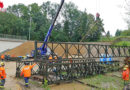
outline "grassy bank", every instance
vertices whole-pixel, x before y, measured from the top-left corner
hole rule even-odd
[[[105,90],[123,90],[124,86],[124,82],[121,77],[121,72],[116,72],[112,73],[109,73],[105,75],[98,75],[94,77],[90,77],[82,80],[81,81],[87,84],[90,84],[95,86],[101,88],[100,90],[102,89]]]
[[[126,38],[130,39],[130,36],[119,36],[117,37],[101,37],[99,41],[98,39],[98,41],[108,42],[113,41],[120,38]]]
[[[119,42],[113,45],[122,46],[130,46],[130,41],[122,41],[120,42]]]

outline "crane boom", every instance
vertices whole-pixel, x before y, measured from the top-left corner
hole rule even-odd
[[[64,0],[61,0],[61,4],[60,5],[54,18],[52,21],[52,22],[46,36],[44,40],[44,42],[41,48],[41,53],[42,55],[47,52],[46,48],[47,50],[47,44],[46,46],[49,36],[50,38],[51,33],[53,29],[53,27],[57,18],[62,7],[64,2]]]

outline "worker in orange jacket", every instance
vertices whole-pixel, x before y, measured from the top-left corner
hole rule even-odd
[[[3,56],[2,54],[1,57],[2,63],[5,58],[4,54]]]
[[[5,68],[4,67],[5,65],[2,61],[0,64],[1,65],[0,68],[0,79],[1,81],[0,88],[4,88],[4,87],[6,76]]]
[[[34,63],[33,65],[29,65],[29,62],[26,62],[24,63],[25,65],[22,70],[20,76],[24,75],[25,85],[27,88],[29,84],[29,79],[31,76],[31,69],[37,64]]]
[[[130,80],[129,79],[129,70],[128,69],[124,67],[123,70],[122,74],[122,78],[124,81],[124,85],[126,85],[126,81]]]
[[[48,58],[50,63],[52,63],[53,58],[51,54],[49,57],[50,58]]]
[[[127,65],[125,65],[125,68],[128,68],[125,70],[130,71],[129,68],[129,66]]]

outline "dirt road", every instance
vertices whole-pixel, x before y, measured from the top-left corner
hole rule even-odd
[[[18,85],[16,80],[15,79],[16,67],[16,63],[14,62],[5,62],[5,67],[7,76],[5,85],[5,89],[10,90],[10,89],[13,90],[11,89],[16,90],[22,90],[20,86]]]
[[[50,86],[50,90],[91,90],[91,88],[85,85],[80,84],[75,82],[71,83],[66,84],[68,83],[65,84],[55,85]]]
[[[44,90],[44,88],[42,88],[39,86],[35,84],[30,83],[30,88],[26,88],[24,87],[24,83],[23,79],[21,79],[15,78],[16,68],[16,62],[5,62],[5,67],[7,75],[5,86],[5,90]],[[89,90],[90,88],[81,84],[74,82],[72,83],[70,83],[66,84],[68,83],[64,84],[56,85],[50,85],[49,88],[50,86],[50,90]],[[32,82],[32,80],[29,81]]]

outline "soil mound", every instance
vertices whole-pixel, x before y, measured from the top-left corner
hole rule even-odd
[[[34,41],[28,41],[24,43],[19,46],[18,46],[15,48],[11,50],[6,52],[5,54],[10,55],[17,56],[15,57],[20,56],[24,56],[28,54],[31,54],[31,51],[34,50]]]

